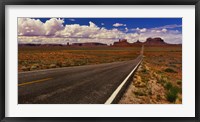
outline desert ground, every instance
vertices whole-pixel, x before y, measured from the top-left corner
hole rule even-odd
[[[18,60],[18,70],[19,72],[24,71],[29,71],[45,69],[54,68],[65,67],[78,66],[95,64],[108,63],[120,61],[125,61],[135,59],[140,53],[141,48],[139,47],[134,47],[136,48],[130,47],[125,47],[127,48],[119,47],[60,47],[56,46],[52,47],[35,47],[27,46],[25,47],[19,47]]]
[[[182,48],[179,44],[179,46],[144,46],[143,60],[137,71],[134,75],[133,79],[118,104],[181,104],[182,102]],[[69,67],[87,65],[126,61],[135,59],[139,54],[140,56],[141,47],[56,47],[58,46],[50,47],[36,47],[26,46],[24,47],[19,47],[18,64],[18,68],[19,72],[23,72],[30,71],[53,68]]]
[[[130,84],[127,90],[120,101],[118,102],[121,104],[175,104],[181,104],[182,102],[182,50],[181,46],[177,46],[173,47],[145,47],[144,52],[144,56],[142,64],[140,66],[134,76],[133,80]]]

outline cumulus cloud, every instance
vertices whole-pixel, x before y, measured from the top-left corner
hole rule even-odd
[[[46,35],[45,34],[44,23],[42,23],[38,18],[37,20],[28,18],[18,18],[18,35],[34,36]]]
[[[93,38],[110,39],[116,39],[123,38],[125,34],[121,31],[117,29],[113,29],[109,30],[105,28],[100,28],[94,23],[90,21],[89,24],[90,25],[81,25],[77,24],[67,25],[65,26],[64,30],[60,31],[59,30],[56,34],[56,36],[62,37],[75,38]]]
[[[44,24],[44,28],[46,32],[45,35],[54,35],[55,33],[56,32],[60,30],[64,29],[63,22],[64,24],[64,20],[60,19],[53,18],[49,20],[47,20]]]
[[[64,24],[64,20],[60,19],[52,18],[49,20],[48,20],[44,23],[39,20],[39,19],[23,18],[18,18],[18,35],[29,36],[42,36],[47,35],[45,36],[53,35],[58,31],[64,29],[63,22]]]
[[[165,42],[170,43],[181,43],[182,41],[182,33],[177,30],[171,29],[173,27],[180,27],[180,25],[170,25],[159,27],[147,29],[148,28],[141,28],[129,29],[126,27],[123,31],[116,28],[111,29],[107,29],[103,27],[98,27],[94,22],[90,21],[87,25],[71,24],[66,24],[64,27],[64,21],[63,19],[59,19],[53,18],[43,23],[39,19],[23,18],[19,18],[18,21],[18,36],[19,34],[18,41],[21,43],[59,43],[64,44],[68,42],[72,43],[79,42],[100,42],[108,44],[111,44],[121,38],[128,39],[129,42],[134,42],[138,40],[138,39],[143,42],[147,40],[145,39],[150,37],[154,38],[155,37],[160,37],[164,39]],[[134,30],[133,32],[130,30]],[[120,24],[119,22],[118,25]]]
[[[126,24],[116,23],[112,25],[115,27],[126,26]]]
[[[93,35],[97,34],[100,29],[100,28],[96,26],[93,22],[92,23],[90,20],[89,25],[82,25],[76,24],[66,25],[64,29],[60,31],[59,30],[56,34],[56,36],[63,37],[75,37],[84,38],[88,38],[92,36]]]

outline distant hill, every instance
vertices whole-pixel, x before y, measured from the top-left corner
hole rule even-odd
[[[148,46],[181,46],[181,44],[169,44],[165,42],[162,38],[158,37],[154,38],[147,38],[145,42],[140,42],[138,39],[137,41],[133,43],[130,43],[126,40],[128,39],[119,39],[119,41],[118,42],[114,42],[114,44],[110,46],[113,47],[124,47],[141,46],[143,45]],[[71,44],[67,43],[66,45],[60,44],[19,44],[18,43],[19,47],[28,46],[36,46],[45,47],[60,46],[64,46],[68,47],[66,46],[79,47],[90,47],[103,46],[107,46],[109,45],[97,42],[86,42],[84,43],[73,43]]]
[[[139,46],[143,45],[148,46],[179,46],[182,44],[169,44],[165,42],[162,38],[158,37],[154,38],[147,38],[145,42],[140,42],[138,39],[137,41],[133,43],[130,43],[126,40],[128,39],[119,39],[119,41],[117,42],[113,42],[115,43],[111,46],[118,47],[124,47]]]
[[[164,42],[164,40],[158,37],[154,38],[148,38],[147,37],[146,42],[142,43],[145,45],[166,45],[168,44]]]
[[[92,47],[95,46],[109,46],[106,44],[95,42],[88,42],[84,43],[73,43],[70,45],[68,42],[67,45],[59,44],[29,44],[31,43],[25,44],[18,44],[20,47],[29,46],[35,47],[33,46],[42,47],[46,47],[59,46],[73,46],[73,47],[88,46]]]
[[[131,46],[131,45],[128,41],[127,43],[127,39],[119,39],[119,42],[114,42],[113,46],[116,47],[122,47]]]
[[[109,46],[106,44],[95,42],[87,42],[85,43],[72,43],[71,46],[91,46],[89,47],[98,46]]]
[[[17,45],[21,47],[28,46],[32,46],[32,47],[36,46],[45,47],[58,46],[65,46],[67,45],[57,44],[32,44],[29,43],[25,44],[19,44]]]

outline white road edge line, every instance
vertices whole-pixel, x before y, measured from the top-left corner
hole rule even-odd
[[[104,104],[111,104],[121,89],[127,81],[132,74],[137,68],[142,61],[142,58],[141,60],[136,66],[129,74],[124,80],[112,94],[107,100]]]

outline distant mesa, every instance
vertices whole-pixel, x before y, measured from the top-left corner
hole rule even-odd
[[[109,46],[106,44],[95,42],[87,42],[85,43],[72,43],[71,45],[68,43],[64,45],[65,44],[34,44],[30,43],[26,44],[19,44],[20,47],[27,46],[32,46],[45,47],[60,46],[67,46],[78,47],[83,46],[84,48],[84,46],[88,47],[101,46]]]
[[[89,47],[96,46],[107,46],[107,44],[100,43],[96,42],[88,42],[84,43],[72,43],[71,46],[91,46]]]
[[[118,42],[114,42],[113,46],[116,47],[124,47],[135,46],[139,46],[144,45],[149,46],[153,45],[151,46],[160,46],[169,45],[167,46],[172,45],[177,45],[175,44],[169,44],[165,42],[164,41],[162,38],[158,37],[154,38],[147,38],[145,42],[140,42],[138,39],[137,41],[133,43],[130,43],[126,40],[128,39],[119,39],[119,41]]]
[[[19,44],[19,46],[42,46],[46,47],[55,46],[64,46],[79,47],[83,46],[84,47],[91,47],[104,46],[119,47],[124,47],[139,46],[143,45],[148,46],[171,46],[169,45],[173,46],[176,45],[178,46],[182,44],[169,44],[165,42],[162,38],[158,37],[154,38],[147,38],[145,42],[140,42],[138,39],[137,41],[133,43],[129,43],[127,39],[119,39],[119,41],[118,42],[114,42],[114,44],[112,45],[108,45],[103,43],[95,42],[91,42],[79,43],[75,43],[69,44],[69,42],[66,44],[31,44],[33,43],[29,44]]]
[[[131,44],[126,40],[128,39],[119,39],[119,42],[114,42],[113,46],[117,47],[126,46],[131,46]]]
[[[144,45],[166,45],[168,44],[164,42],[164,40],[158,37],[154,38],[147,38],[145,43],[144,41]]]
[[[39,46],[46,47],[59,46],[64,46],[61,44],[36,44],[29,43],[25,44],[19,44],[20,47],[27,46],[36,46],[41,47]]]

